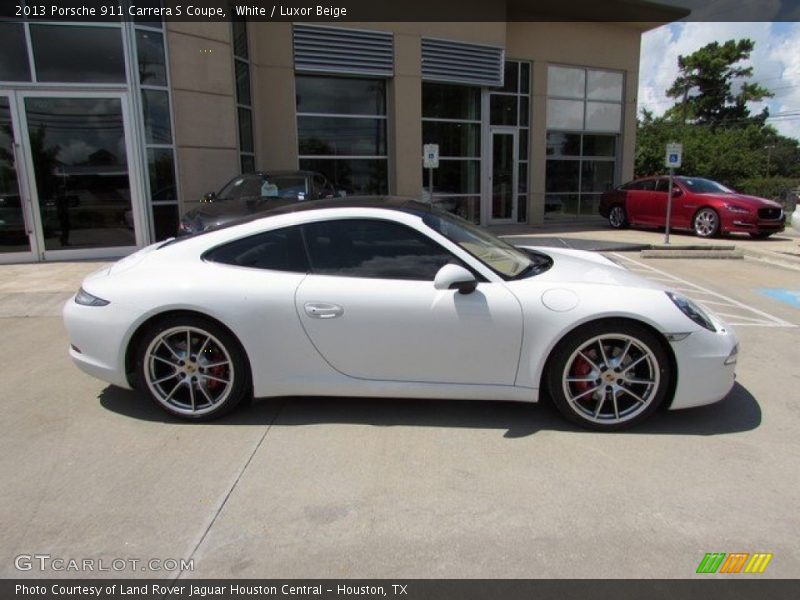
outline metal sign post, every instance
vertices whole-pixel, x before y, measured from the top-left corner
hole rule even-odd
[[[429,203],[433,205],[433,169],[438,168],[439,164],[439,144],[425,144],[423,148],[423,161],[424,167],[428,169],[429,183]]]
[[[682,145],[677,143],[670,143],[666,145],[665,166],[669,168],[668,192],[666,213],[665,230],[665,245],[669,244],[671,213],[674,170],[682,165]]]

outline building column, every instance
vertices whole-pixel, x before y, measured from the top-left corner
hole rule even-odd
[[[396,33],[394,38],[395,54],[395,74],[388,87],[389,192],[393,194],[419,198],[422,190],[422,107],[421,52],[421,38],[417,35],[408,35]]]

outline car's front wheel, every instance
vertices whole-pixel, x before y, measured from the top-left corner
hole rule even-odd
[[[617,205],[612,206],[609,212],[608,220],[611,227],[617,229],[621,229],[628,226],[628,220],[625,208],[621,205],[617,204]]]
[[[549,392],[557,408],[568,419],[584,427],[597,430],[616,430],[628,428],[644,420],[663,403],[671,387],[673,374],[669,358],[660,340],[645,327],[634,322],[622,320],[608,320],[582,326],[557,345],[548,364],[547,383]]]
[[[141,386],[159,406],[171,414],[192,420],[207,420],[227,414],[248,397],[251,391],[250,369],[244,350],[233,335],[215,322],[200,317],[183,316],[163,319],[151,326],[141,338],[138,349],[137,372]]]
[[[716,236],[719,232],[720,228],[720,220],[716,211],[711,208],[703,208],[696,213],[693,222],[693,227],[695,232],[699,237],[708,238]]]

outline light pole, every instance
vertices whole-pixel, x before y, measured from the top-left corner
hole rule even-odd
[[[770,178],[770,169],[771,155],[771,151],[774,147],[774,145],[767,145],[763,148],[768,151],[767,152],[766,174],[766,178]]]

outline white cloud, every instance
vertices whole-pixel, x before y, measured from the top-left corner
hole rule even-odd
[[[732,39],[751,38],[756,44],[749,63],[754,69],[753,80],[774,91],[775,96],[764,103],[750,105],[753,111],[758,112],[765,104],[773,115],[791,110],[800,112],[800,23],[688,22],[670,24],[645,33],[642,38],[638,104],[639,109],[646,108],[659,116],[675,102],[664,94],[678,74],[677,60],[679,55],[687,55],[713,41],[723,42]],[[770,121],[780,133],[800,139],[800,119],[784,120],[776,119]]]

